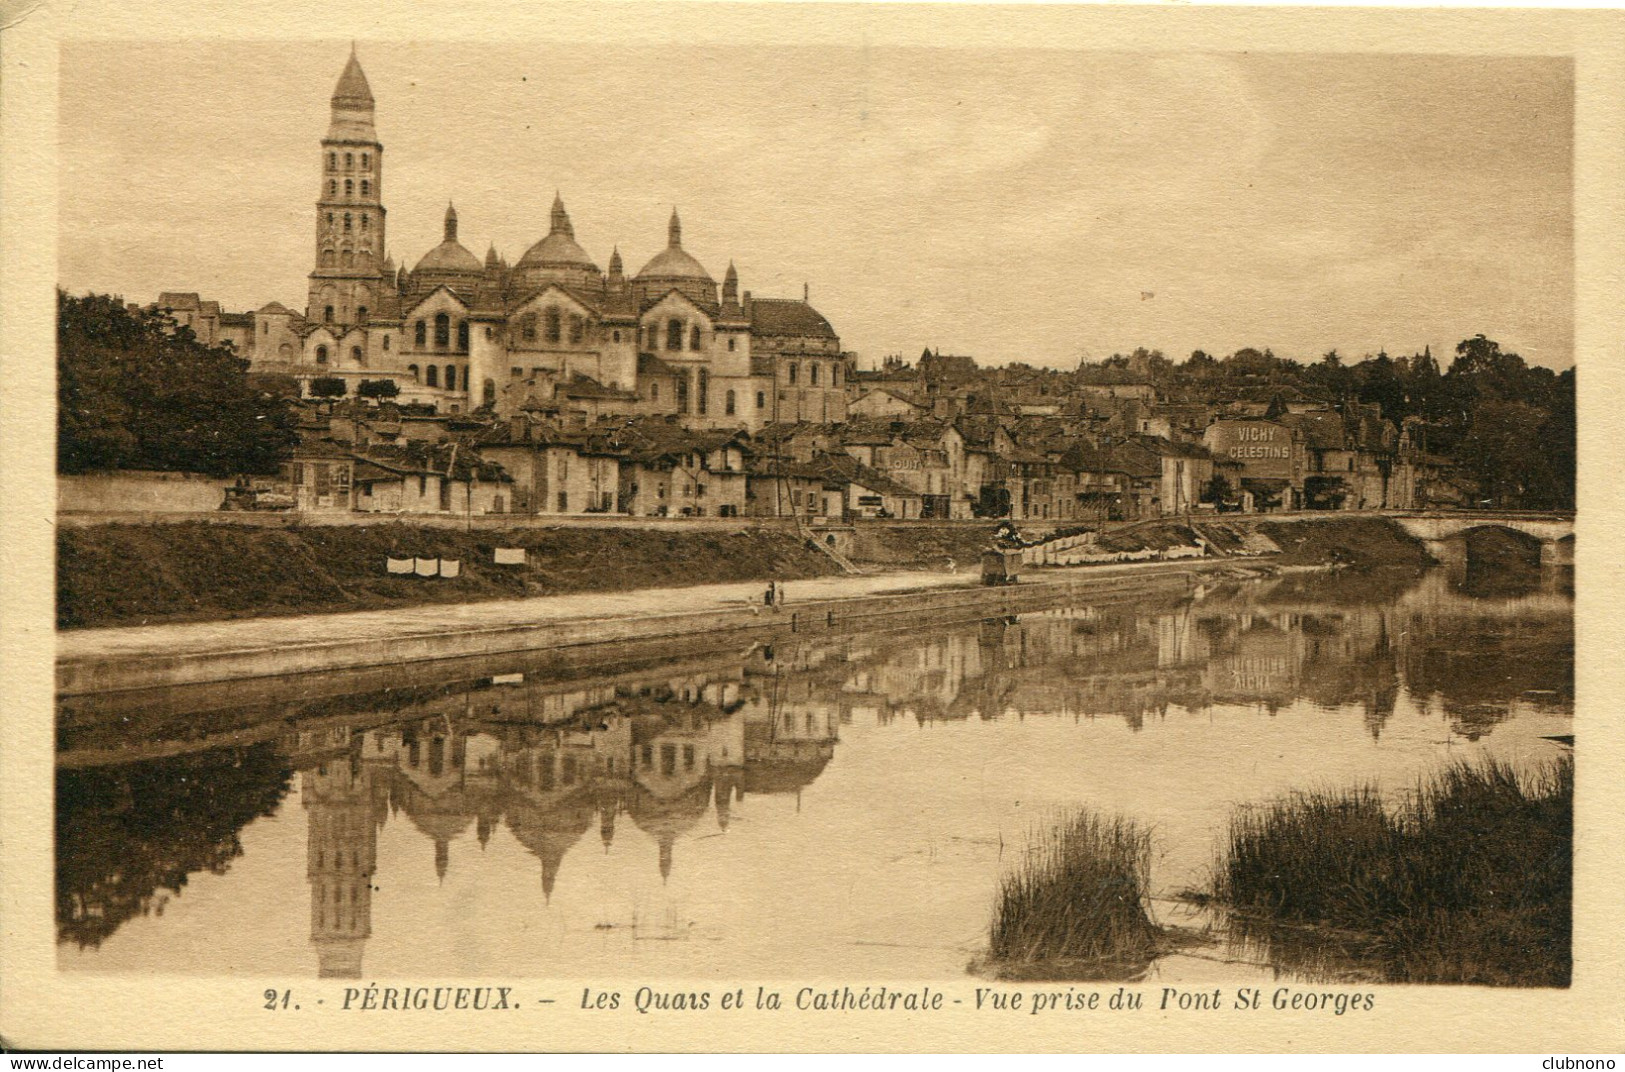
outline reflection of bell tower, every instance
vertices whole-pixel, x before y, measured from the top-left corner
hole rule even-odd
[[[311,939],[317,950],[320,978],[358,978],[361,974],[363,949],[370,934],[370,895],[376,855],[376,831],[370,769],[349,756],[340,756],[302,774],[301,795],[307,814],[307,874],[311,898]]]

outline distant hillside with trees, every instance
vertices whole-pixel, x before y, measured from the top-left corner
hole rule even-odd
[[[1575,503],[1576,443],[1576,372],[1528,365],[1519,354],[1503,350],[1497,342],[1480,334],[1459,343],[1447,370],[1428,351],[1396,358],[1382,352],[1350,364],[1333,350],[1311,364],[1276,356],[1269,350],[1244,348],[1221,360],[1198,350],[1185,362],[1175,364],[1158,351],[1142,350],[1080,365],[1080,375],[1092,369],[1112,368],[1139,373],[1155,384],[1162,399],[1208,402],[1290,388],[1332,404],[1348,401],[1379,404],[1385,417],[1397,423],[1417,417],[1422,450],[1448,458],[1477,488],[1479,498],[1505,508],[1570,509]]]
[[[132,312],[117,299],[101,295],[74,296],[58,291],[58,472],[68,474],[114,469],[186,471],[222,476],[274,473],[295,442],[296,409],[288,400],[250,386],[247,360],[236,355],[229,346],[209,347],[198,342],[190,330],[161,313]]]

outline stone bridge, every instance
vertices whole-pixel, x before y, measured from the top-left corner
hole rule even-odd
[[[1574,540],[1574,515],[1557,513],[1476,512],[1470,513],[1389,513],[1392,520],[1425,545],[1431,554],[1443,562],[1466,558],[1466,537],[1477,531],[1499,529],[1516,532],[1539,542],[1541,564],[1546,565],[1573,564]]]

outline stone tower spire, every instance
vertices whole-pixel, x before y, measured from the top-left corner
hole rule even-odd
[[[725,277],[722,290],[724,304],[733,304],[737,302],[738,290],[738,276],[734,264],[730,261]]]
[[[668,228],[668,239],[670,248],[681,248],[681,225],[677,210],[674,205]]]
[[[378,299],[384,290],[383,253],[386,243],[386,214],[382,201],[382,148],[374,127],[375,102],[353,46],[330,99],[330,124],[321,144],[319,193],[316,209],[314,266],[310,276],[306,317],[312,321],[330,323],[337,328],[365,323],[378,307]]]

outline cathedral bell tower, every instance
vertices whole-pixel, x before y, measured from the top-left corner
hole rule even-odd
[[[306,317],[313,322],[344,326],[361,325],[378,312],[380,296],[388,290],[382,267],[385,259],[385,210],[382,204],[382,149],[374,128],[374,98],[353,48],[331,98],[331,123],[321,143],[321,178],[316,216],[315,268],[311,273]]]

